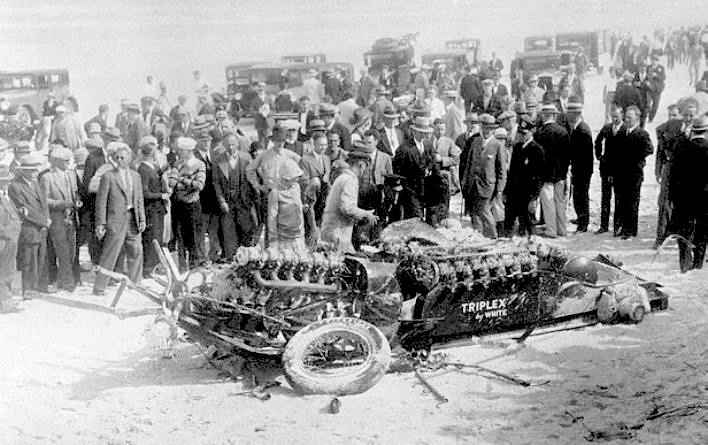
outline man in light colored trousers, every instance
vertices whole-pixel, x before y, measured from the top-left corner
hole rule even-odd
[[[565,236],[567,233],[566,226],[567,220],[565,211],[566,209],[566,180],[561,181],[544,183],[539,196],[544,217],[546,228],[544,235],[551,237],[560,236]]]

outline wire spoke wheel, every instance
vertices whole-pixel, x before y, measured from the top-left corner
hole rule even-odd
[[[381,331],[369,323],[353,317],[340,317],[327,319],[308,325],[294,336],[287,345],[283,354],[283,364],[288,381],[297,392],[305,394],[332,394],[343,395],[364,392],[378,382],[386,372],[391,361],[389,344]]]

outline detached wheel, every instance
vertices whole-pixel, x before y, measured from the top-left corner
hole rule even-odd
[[[387,371],[391,362],[390,345],[381,331],[373,325],[358,318],[346,317],[326,319],[310,324],[298,332],[287,344],[282,356],[282,360],[286,378],[295,391],[302,394],[324,394],[345,395],[361,393],[375,385]]]

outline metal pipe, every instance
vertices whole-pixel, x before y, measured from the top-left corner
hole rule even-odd
[[[326,284],[310,283],[294,280],[267,280],[263,278],[260,271],[254,271],[253,276],[256,282],[262,287],[267,288],[281,290],[290,290],[297,289],[304,292],[323,293],[336,293],[338,290],[338,286],[333,284]]]

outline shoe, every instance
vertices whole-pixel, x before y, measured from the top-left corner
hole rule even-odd
[[[622,236],[621,234],[621,239],[624,240],[628,240],[632,238],[632,236],[628,234],[623,234]]]
[[[37,287],[33,289],[31,289],[40,293],[47,294],[53,294],[57,292],[57,290],[50,286],[45,286],[47,287]]]
[[[571,219],[569,222],[572,224],[576,224],[578,223],[578,219],[576,217],[575,219]]]
[[[24,291],[22,292],[22,296],[23,300],[28,301],[33,299],[32,291],[30,290],[26,291]]]
[[[544,231],[538,234],[543,237],[548,238],[554,239],[558,237],[557,235],[547,231]]]
[[[91,293],[95,296],[101,297],[106,296],[106,294],[105,290],[97,291],[95,290]]]
[[[609,230],[606,228],[600,228],[594,233],[598,235],[600,234],[607,233]]]
[[[576,233],[584,233],[588,231],[587,226],[583,227],[579,227],[576,229]]]

